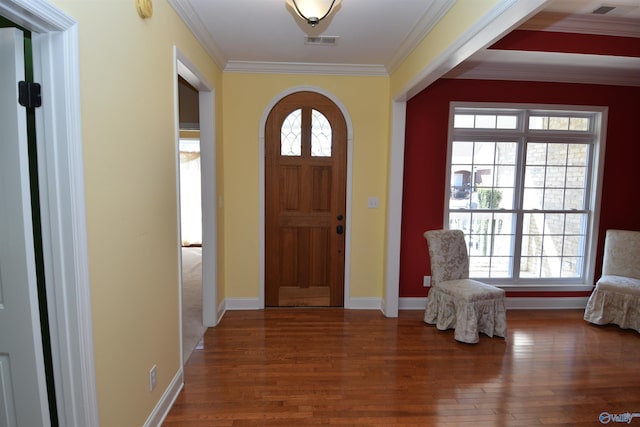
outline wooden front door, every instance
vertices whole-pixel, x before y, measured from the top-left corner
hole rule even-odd
[[[267,119],[265,133],[266,163],[265,213],[266,265],[265,306],[344,306],[345,229],[347,132],[345,120],[339,108],[325,96],[311,92],[298,92],[284,98],[274,106]]]

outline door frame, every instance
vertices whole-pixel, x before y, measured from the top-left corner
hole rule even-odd
[[[83,168],[79,73],[78,23],[46,0],[0,0],[0,14],[32,32],[34,76],[42,85],[43,106],[36,111],[38,169],[46,288],[50,328],[56,398],[60,426],[98,426],[99,422],[95,376],[85,201]]]
[[[259,309],[265,309],[265,277],[266,273],[265,260],[265,186],[266,181],[265,154],[265,130],[266,122],[270,112],[280,100],[293,93],[306,91],[320,94],[330,99],[340,110],[345,120],[347,129],[347,170],[346,185],[345,258],[344,281],[344,309],[351,308],[350,293],[351,224],[352,202],[353,127],[351,118],[344,104],[334,94],[314,86],[296,86],[285,90],[276,95],[266,107],[261,118],[259,132],[259,209],[260,213],[259,222],[259,246],[260,250],[259,269]]]
[[[216,326],[220,319],[218,306],[217,277],[217,261],[216,166],[215,117],[215,92],[211,83],[178,47],[174,46],[174,60],[175,68],[174,73],[176,77],[174,90],[176,142],[176,182],[178,194],[180,190],[179,164],[179,115],[178,76],[183,78],[198,91],[199,107],[201,169],[201,190],[202,230],[202,304],[203,326],[208,327]],[[182,268],[181,255],[179,255],[178,263],[180,282],[179,290],[180,312],[180,354],[183,359],[182,314]],[[177,208],[178,216],[178,230],[180,230],[180,198],[178,198]],[[181,248],[181,242],[179,237],[177,244]],[[182,360],[182,367],[186,361]]]

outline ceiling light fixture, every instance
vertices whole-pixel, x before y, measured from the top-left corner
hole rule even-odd
[[[289,0],[298,15],[306,21],[311,27],[315,27],[324,19],[329,15],[334,8],[335,4],[340,0]],[[327,5],[330,1],[330,3],[327,9]],[[326,12],[321,12],[326,9]]]

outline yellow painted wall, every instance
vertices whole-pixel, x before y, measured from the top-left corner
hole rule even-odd
[[[217,88],[221,88],[221,73],[166,1],[155,1],[153,18],[145,20],[139,18],[133,0],[88,1],[84,0],[53,0],[63,11],[78,21],[83,145],[84,155],[89,258],[97,390],[101,427],[142,426],[180,367],[178,241],[174,107],[174,70],[173,45],[177,46]],[[149,368],[157,364],[157,388],[149,392]]]
[[[505,0],[457,0],[454,5],[432,30],[394,72],[391,77],[391,94],[395,95],[407,88],[420,73],[433,61],[437,58],[479,20],[483,16],[499,3]]]
[[[351,221],[352,227],[351,267],[350,282],[352,298],[372,297],[381,298],[383,283],[386,184],[387,180],[389,128],[389,79],[384,77],[324,76],[224,73],[223,125],[225,233],[227,237],[224,244],[225,266],[225,294],[227,298],[258,298],[260,290],[259,278],[260,242],[260,218],[265,214],[259,208],[259,194],[261,182],[259,171],[259,136],[262,117],[277,96],[294,87],[313,86],[331,94],[345,106],[352,121],[353,129],[353,184]],[[380,209],[367,209],[367,197],[379,197]]]

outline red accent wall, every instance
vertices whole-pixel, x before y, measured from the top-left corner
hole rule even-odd
[[[444,202],[449,104],[453,101],[549,104],[601,106],[609,106],[607,130],[605,162],[596,271],[596,278],[600,276],[602,254],[605,230],[610,228],[640,230],[640,87],[631,87],[533,82],[463,80],[441,79],[407,102],[400,268],[400,297],[425,297],[428,290],[422,286],[423,276],[430,275],[427,245],[423,235],[424,231],[443,227]],[[544,297],[587,296],[590,292],[530,292],[507,296],[533,296]]]

